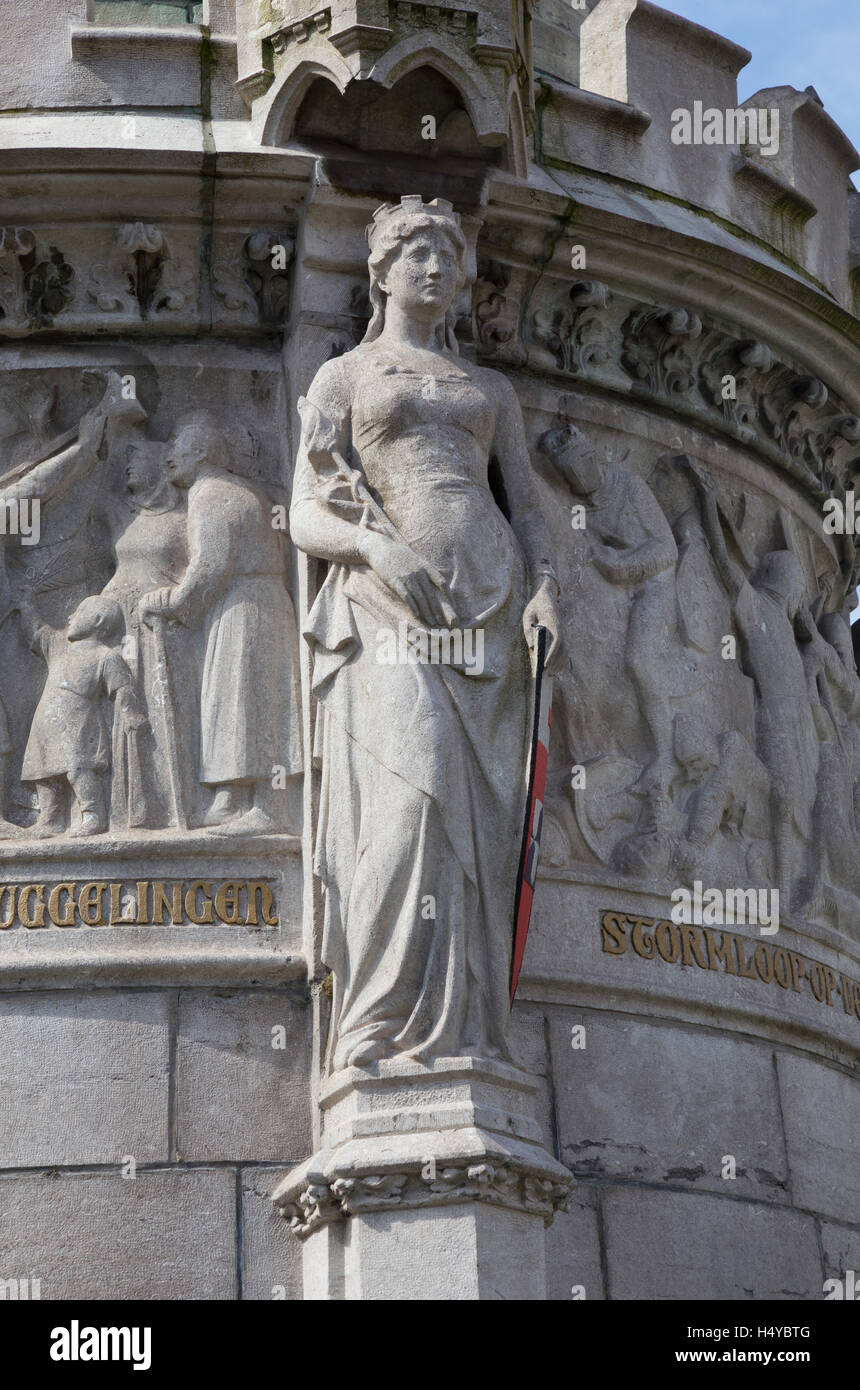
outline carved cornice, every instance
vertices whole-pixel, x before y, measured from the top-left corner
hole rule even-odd
[[[784,360],[769,346],[702,315],[691,307],[645,303],[620,295],[598,280],[556,281],[529,294],[514,278],[520,273],[497,261],[485,262],[475,289],[474,317],[476,349],[482,360],[524,364],[543,375],[573,378],[678,414],[701,428],[715,430],[764,455],[770,464],[784,471],[818,503],[822,498],[846,491],[860,463],[860,420],[837,394],[797,364]]]
[[[71,226],[59,230],[66,235],[61,249],[51,243],[54,232],[38,232],[25,227],[0,227],[0,337],[25,337],[42,330],[78,335],[90,331],[102,333],[109,324],[127,331],[190,331],[200,326],[200,252],[192,231],[171,229],[170,236],[155,223],[136,221],[106,227],[95,247],[90,229]],[[284,325],[289,307],[290,271],[295,252],[295,233],[289,229],[226,233],[217,237],[211,272],[215,330],[222,333],[251,329],[278,330]]]
[[[24,227],[0,227],[0,326],[5,333],[24,333],[36,328],[50,326],[56,316],[62,313],[74,299],[75,273],[56,246],[45,246],[34,231]]]
[[[541,1216],[549,1221],[556,1211],[564,1210],[569,1191],[568,1185],[525,1170],[518,1165],[507,1163],[463,1162],[439,1167],[430,1178],[423,1176],[423,1170],[377,1173],[320,1180],[316,1175],[290,1200],[274,1203],[295,1234],[303,1239],[325,1223],[382,1210],[437,1207],[475,1201],[495,1204]]]
[[[190,267],[186,268],[172,257],[163,232],[159,227],[141,222],[123,224],[117,229],[113,251],[107,259],[92,266],[87,287],[88,296],[103,313],[129,315],[144,320],[159,313],[180,311],[188,305],[197,293],[196,281]]]
[[[214,293],[228,315],[239,314],[248,322],[270,327],[283,326],[289,308],[289,269],[295,252],[295,237],[291,232],[284,230],[279,232],[256,232],[245,238],[231,255],[216,262],[213,268]]]

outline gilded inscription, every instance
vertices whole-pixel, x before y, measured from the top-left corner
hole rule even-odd
[[[817,1002],[833,1008],[834,999],[841,999],[845,1013],[860,1018],[860,983],[816,960],[770,942],[754,943],[738,933],[715,930],[711,927],[686,924],[606,910],[601,916],[601,942],[603,952],[613,956],[623,956],[630,947],[635,955],[649,961],[658,958],[665,963],[714,971],[753,980],[799,994],[809,990]]]
[[[216,883],[203,879],[190,881],[141,880],[131,883],[112,881],[0,884],[0,928],[6,929],[17,926],[27,928],[59,927],[223,925],[259,927],[279,925],[272,884],[264,880],[233,880]]]

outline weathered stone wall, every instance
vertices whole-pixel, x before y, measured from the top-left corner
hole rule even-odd
[[[523,1055],[545,1079],[544,1131],[555,1136],[557,1153],[578,1178],[569,1211],[558,1215],[548,1233],[548,1295],[555,1299],[819,1299],[825,1279],[839,1278],[856,1265],[858,1252],[856,1131],[858,1102],[855,1068],[793,1046],[779,1046],[741,1028],[678,1022],[677,1015],[623,1008],[555,1005],[524,1010],[518,1026],[528,1033]],[[737,1160],[737,1177],[731,1182],[721,1176],[728,1153]],[[585,1026],[584,1051],[572,1050],[572,1029]]]
[[[309,1059],[311,1047],[308,1004],[302,986],[269,989],[84,988],[4,993],[0,999],[0,1028],[8,1064],[0,1158],[0,1264],[9,1278],[39,1278],[42,1299],[292,1299],[302,1297],[299,1247],[271,1206],[270,1193],[291,1163],[305,1156],[311,1144]]]

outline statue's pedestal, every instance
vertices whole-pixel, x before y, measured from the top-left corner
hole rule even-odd
[[[323,1121],[321,1150],[290,1174],[274,1193],[274,1202],[304,1244],[305,1299],[384,1300],[545,1299],[544,1230],[568,1192],[570,1173],[543,1148],[535,1111],[536,1083],[525,1073],[502,1063],[458,1057],[437,1059],[427,1066],[402,1058],[341,1072],[324,1086],[319,1100]]]

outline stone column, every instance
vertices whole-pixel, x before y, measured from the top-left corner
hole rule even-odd
[[[535,1112],[536,1084],[528,1075],[509,1065],[462,1056],[436,1059],[429,1065],[399,1058],[343,1071],[326,1084],[321,1091],[322,1148],[279,1186],[272,1199],[303,1244],[304,1298],[312,1300],[542,1300],[546,1298],[544,1230],[565,1200],[571,1176],[543,1147]]]

